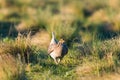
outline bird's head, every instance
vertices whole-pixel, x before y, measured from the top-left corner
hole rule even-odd
[[[64,42],[65,44],[65,40],[64,39],[60,39],[60,41],[59,42],[63,44]]]

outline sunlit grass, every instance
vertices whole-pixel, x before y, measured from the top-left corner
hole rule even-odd
[[[0,70],[0,80],[69,80],[79,80],[83,79],[94,80],[100,80],[105,75],[114,73],[118,74],[120,69],[119,70],[120,64],[120,40],[119,42],[120,25],[119,16],[120,18],[119,4],[120,0],[92,0],[90,1],[86,0],[82,1],[78,0],[37,0],[31,1],[33,0],[11,0],[13,1],[5,0],[1,0],[0,3],[0,31],[0,65],[1,63]],[[53,59],[47,54],[47,47],[50,40],[49,39],[51,36],[51,32],[55,32],[55,33],[57,39],[64,38],[69,47],[69,51],[67,55],[63,58],[59,65],[55,64]],[[19,33],[17,37],[8,35],[5,33],[11,33],[9,29],[11,26],[15,27],[16,34],[17,36],[17,32],[21,32],[21,34]],[[9,22],[16,25],[8,25]],[[35,41],[37,45],[34,45],[33,40]],[[31,34],[27,33],[31,30]],[[3,30],[2,29],[2,27],[6,28]],[[5,35],[3,39],[2,35]],[[44,39],[46,41],[44,44]],[[5,31],[9,30],[8,32]]]

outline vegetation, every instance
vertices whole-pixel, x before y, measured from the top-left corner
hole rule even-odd
[[[92,1],[86,0],[33,0],[0,0],[0,65],[0,80],[69,80],[87,80],[85,79],[92,80],[115,80],[119,79],[120,67],[120,14],[120,10],[119,0],[90,0]],[[47,53],[47,48],[49,44],[51,37],[51,32],[54,31],[57,39],[64,38],[69,48],[69,52],[63,59],[59,65],[56,65],[52,59]]]

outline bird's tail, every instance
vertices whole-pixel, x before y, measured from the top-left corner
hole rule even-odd
[[[53,31],[52,34],[52,38],[55,38],[55,35]]]
[[[57,40],[55,39],[55,35],[53,31],[52,33],[52,38],[50,44],[57,44]]]

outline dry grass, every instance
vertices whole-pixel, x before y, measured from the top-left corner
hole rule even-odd
[[[28,64],[30,60],[30,56],[31,56],[33,52],[32,53],[32,48],[30,42],[30,34],[26,37],[20,34],[19,35],[15,40],[7,40],[7,38],[0,42],[0,65],[1,63],[0,70],[0,75],[1,73],[0,79],[3,80],[19,80],[27,78],[25,76],[25,65],[27,62]]]
[[[12,56],[9,54],[1,54],[0,57],[0,65],[1,63],[0,70],[0,76],[1,74],[0,79],[2,80],[6,80],[11,78],[12,76],[17,74],[18,73],[17,68],[17,63],[13,56]]]
[[[49,45],[50,39],[50,35],[45,31],[41,31],[37,33],[33,36],[32,36],[31,40],[31,44],[32,44],[40,48],[44,48],[47,49]]]
[[[120,33],[120,21],[119,0],[90,0],[92,1],[84,0],[85,1],[77,0],[33,0],[25,0],[27,1],[21,0],[0,0],[0,27],[8,27],[12,26],[6,23],[8,22],[15,23],[20,23],[15,25],[16,30],[24,34],[17,35],[19,36],[13,39],[9,38],[1,38],[0,47],[0,64],[2,64],[0,67],[0,80],[7,80],[5,79],[12,80],[17,79],[24,80],[27,73],[28,80],[36,80],[40,79],[61,80],[73,80],[77,78],[77,80],[93,80],[94,78],[99,80],[104,79],[102,80],[107,80],[111,78],[111,80],[115,80],[119,79],[119,74],[116,72],[119,72],[120,60],[120,38],[115,37],[117,38],[111,39],[116,36]],[[55,65],[50,57],[46,55],[48,45],[50,41],[51,32],[54,31],[57,39],[64,38],[70,46],[69,47],[69,52],[64,58],[59,65]],[[4,30],[0,30],[0,36],[5,34]],[[26,66],[26,61],[31,64]],[[38,56],[35,58],[38,60],[34,60],[34,56]],[[26,32],[31,31],[31,34]],[[9,36],[4,36],[7,37]],[[26,73],[25,71],[26,68]]]
[[[97,76],[91,75],[93,76],[82,77],[78,77],[77,80],[87,80],[85,79],[90,80],[119,80],[120,76],[119,78],[119,74],[113,73],[109,74],[104,74],[104,75],[99,77]]]

